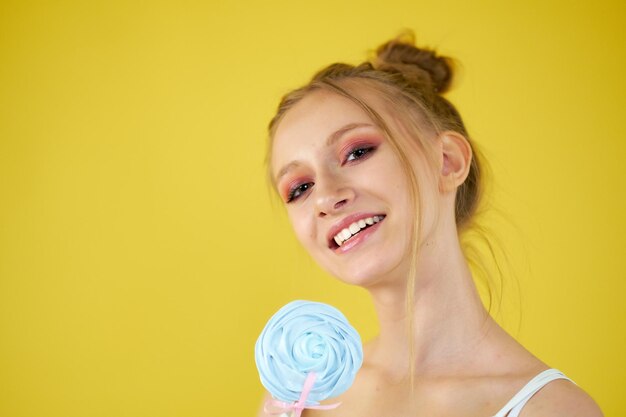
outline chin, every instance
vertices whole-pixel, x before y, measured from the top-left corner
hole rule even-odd
[[[373,259],[371,258],[364,262],[357,262],[350,267],[327,269],[330,274],[346,284],[359,286],[364,288],[371,287],[384,282],[395,276],[398,269],[399,263],[392,262],[388,259]]]
[[[376,277],[371,274],[364,274],[352,274],[348,275],[344,274],[333,274],[334,277],[345,284],[363,287],[368,287],[374,284],[381,279],[380,277]]]
[[[357,252],[351,252],[339,255],[320,252],[310,252],[316,262],[328,273],[346,284],[364,287],[370,287],[388,280],[396,281],[398,276],[407,276],[399,273],[409,258],[407,245],[403,242],[397,240],[391,243],[384,242],[359,248]]]

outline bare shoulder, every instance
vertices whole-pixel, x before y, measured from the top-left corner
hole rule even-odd
[[[603,417],[603,413],[595,401],[582,389],[575,384],[567,380],[560,379],[550,382],[541,389],[529,400],[520,413],[520,417],[555,417],[559,416],[578,417]]]

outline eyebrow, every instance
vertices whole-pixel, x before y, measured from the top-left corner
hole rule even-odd
[[[326,146],[330,146],[338,140],[346,133],[354,129],[361,127],[372,126],[372,124],[368,123],[350,123],[339,129],[333,133],[329,135],[326,141]]]
[[[369,123],[351,123],[342,127],[329,135],[326,140],[326,145],[327,147],[332,145],[348,132],[357,128],[364,127],[372,127],[373,125]],[[278,173],[275,179],[275,184],[286,174],[291,170],[301,165],[301,163],[297,161],[292,161],[283,167]]]

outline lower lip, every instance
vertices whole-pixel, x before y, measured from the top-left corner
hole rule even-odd
[[[349,251],[369,238],[377,229],[384,220],[384,219],[358,233],[357,235],[351,238],[341,246],[334,249],[334,252],[339,254]]]

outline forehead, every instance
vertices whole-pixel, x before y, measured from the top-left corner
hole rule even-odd
[[[374,124],[370,117],[365,113],[363,109],[351,100],[334,93],[320,90],[308,94],[286,113],[276,129],[273,141],[271,160],[274,175],[280,167],[294,160],[298,160],[305,154],[325,146],[327,140],[330,135],[349,124]],[[371,101],[368,98],[368,104],[372,105]]]

